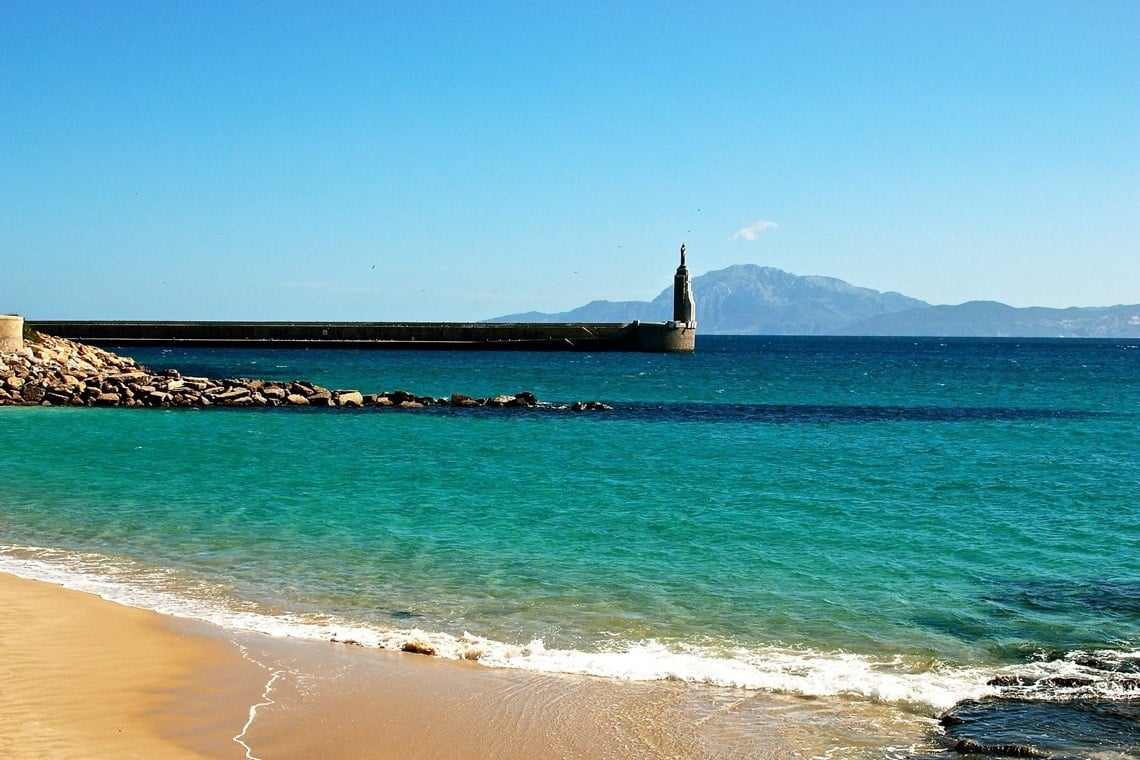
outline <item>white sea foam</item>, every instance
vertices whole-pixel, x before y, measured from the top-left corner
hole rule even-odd
[[[261,701],[251,705],[248,710],[248,716],[239,733],[232,737],[232,741],[243,748],[246,760],[262,760],[253,754],[252,748],[245,740],[247,735],[261,708],[268,707],[276,704],[276,700],[272,696],[277,682],[287,671],[272,668],[252,657],[245,646],[239,645],[240,650],[243,657],[269,673],[266,683],[261,694]]]
[[[955,667],[908,660],[902,656],[878,658],[858,654],[775,647],[731,648],[663,643],[652,640],[625,643],[604,651],[547,648],[540,639],[519,646],[466,633],[460,636],[414,628],[382,628],[319,615],[271,614],[249,609],[206,585],[187,591],[186,580],[160,569],[146,569],[132,562],[100,555],[0,544],[0,571],[91,593],[120,604],[208,622],[224,628],[290,638],[351,643],[366,647],[429,652],[440,658],[473,660],[488,666],[551,673],[579,674],[635,681],[669,680],[813,696],[852,696],[934,712],[945,710],[961,700],[999,694],[1017,696],[1019,689],[1038,698],[1064,695],[1070,691],[1076,696],[1136,697],[1111,678],[1093,678],[1079,656],[998,668]],[[1050,678],[1081,678],[1082,684],[1044,693],[1038,684]],[[1140,652],[1090,653],[1104,659],[1140,659]],[[995,686],[988,682],[1001,675],[1031,685]]]

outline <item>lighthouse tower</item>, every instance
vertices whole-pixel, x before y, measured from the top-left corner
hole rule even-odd
[[[695,350],[696,320],[695,303],[690,278],[685,259],[685,244],[680,247],[681,260],[674,277],[673,319],[665,322],[635,322],[631,325],[637,350],[658,352],[681,353],[691,353]]]
[[[676,271],[674,279],[674,299],[673,322],[684,323],[684,327],[695,328],[696,323],[695,314],[695,304],[693,296],[690,277],[685,260],[686,245],[682,244],[680,248],[680,264]]]
[[[667,322],[649,323],[640,325],[640,346],[642,350],[660,351],[679,353],[690,353],[695,350],[696,318],[695,302],[689,273],[685,259],[685,244],[680,247],[681,260],[674,277],[673,319]]]

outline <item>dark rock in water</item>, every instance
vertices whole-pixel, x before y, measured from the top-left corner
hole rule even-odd
[[[393,405],[398,405],[414,401],[416,397],[412,394],[406,391],[401,390],[397,390],[384,394],[389,398]]]
[[[570,407],[572,411],[578,412],[585,411],[606,411],[614,409],[610,406],[598,401],[589,401],[587,402],[576,402]]]
[[[1114,755],[1133,756],[1140,752],[1140,700],[1026,700],[996,698],[959,703],[941,718],[947,744],[960,754],[999,757],[1028,757],[1066,759],[1102,757]]]
[[[58,391],[53,389],[49,389],[41,402],[50,405],[66,405],[70,402],[72,397],[71,394]]]
[[[1092,686],[1095,682],[1092,678],[1058,676],[1043,679],[1039,682],[1045,685],[1063,688],[1075,688]]]
[[[330,407],[335,405],[330,391],[321,389],[313,392],[308,398],[309,404],[313,406],[326,407]]]
[[[985,745],[970,739],[964,739],[957,742],[954,748],[959,754],[977,754],[1004,757],[1049,758],[1047,754],[1032,747],[1021,745]]]
[[[1085,656],[1072,658],[1074,662],[1080,666],[1102,671],[1120,673],[1140,673],[1140,658],[1109,659],[1098,657]],[[1140,593],[1140,587],[1136,590]]]

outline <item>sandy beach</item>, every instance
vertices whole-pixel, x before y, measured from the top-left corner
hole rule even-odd
[[[872,746],[878,739],[864,733],[880,708],[670,682],[634,683],[595,678],[505,670],[348,645],[280,639],[230,631],[115,604],[88,594],[0,573],[0,748],[0,758],[259,758],[263,760],[378,758],[729,758],[810,757],[837,744]],[[914,737],[915,725],[899,726],[900,736]]]
[[[89,594],[0,574],[0,717],[0,758],[146,758],[245,757],[244,749],[231,740],[244,726],[248,709],[262,689],[264,678],[261,669],[244,659],[237,648],[218,639],[191,633],[190,627],[158,614],[116,605]]]

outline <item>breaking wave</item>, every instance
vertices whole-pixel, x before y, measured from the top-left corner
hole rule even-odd
[[[580,674],[636,681],[668,680],[807,696],[848,696],[904,706],[934,715],[963,701],[991,698],[1074,699],[1140,699],[1140,650],[1073,652],[1061,657],[1005,666],[963,666],[904,655],[875,656],[838,651],[828,652],[802,648],[733,646],[703,642],[665,644],[651,639],[616,643],[596,651],[547,648],[540,639],[517,645],[465,633],[460,636],[417,628],[388,628],[321,615],[264,609],[254,603],[237,600],[223,585],[191,582],[173,572],[99,554],[3,544],[0,548],[0,571],[93,594],[119,604],[210,623],[228,629],[303,640],[324,641],[432,655],[440,658],[474,661],[487,666],[550,673]]]

